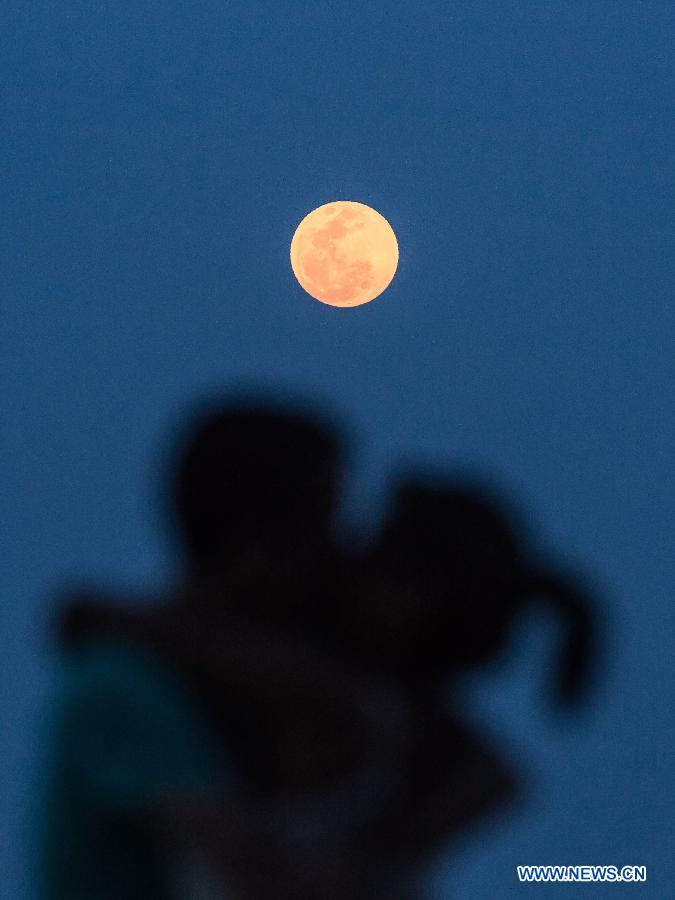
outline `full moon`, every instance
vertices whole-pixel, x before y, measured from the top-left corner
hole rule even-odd
[[[296,230],[291,243],[290,254],[292,269],[301,286],[314,298],[326,304],[338,307],[352,307],[364,304],[379,296],[389,285],[397,269],[399,254],[396,236],[388,221],[379,213],[367,205],[351,201],[334,201],[316,208],[301,221]]]

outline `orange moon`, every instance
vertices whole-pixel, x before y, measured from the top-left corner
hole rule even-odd
[[[314,209],[299,224],[292,239],[290,251],[291,265],[298,282],[312,297],[326,304],[338,307],[353,307],[367,303],[381,294],[391,282],[397,269],[399,254],[396,236],[388,221],[379,213],[367,205],[351,201],[334,201]]]

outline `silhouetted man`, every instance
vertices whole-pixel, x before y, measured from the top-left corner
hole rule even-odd
[[[335,776],[356,751],[349,678],[333,671],[321,652],[308,651],[288,633],[280,639],[277,626],[303,616],[309,600],[328,603],[339,566],[332,531],[342,465],[342,447],[338,436],[317,417],[267,404],[240,403],[208,409],[193,426],[182,449],[173,481],[173,506],[185,559],[185,576],[172,595],[151,608],[137,609],[106,602],[101,596],[83,595],[66,610],[61,629],[64,642],[53,720],[53,749],[45,813],[43,896],[57,900],[90,900],[174,897],[182,880],[187,882],[184,895],[196,898],[214,875],[213,859],[223,870],[215,873],[220,897],[223,871],[238,888],[237,896],[266,897],[286,860],[278,845],[279,830],[259,807],[284,791]],[[203,861],[208,877],[196,874]]]

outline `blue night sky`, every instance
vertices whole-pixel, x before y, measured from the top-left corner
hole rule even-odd
[[[354,461],[353,514],[371,517],[388,471],[407,458],[476,469],[505,487],[523,506],[546,546],[557,548],[600,584],[608,634],[605,666],[589,711],[576,721],[555,721],[540,702],[536,682],[549,637],[532,628],[533,650],[518,647],[510,665],[473,685],[476,718],[501,736],[530,772],[529,800],[510,818],[468,836],[457,860],[440,865],[438,879],[461,897],[590,896],[583,886],[518,887],[516,863],[647,864],[650,882],[609,892],[662,899],[672,892],[674,823],[673,532],[673,275],[674,12],[671,2],[542,2],[535,0],[399,3],[178,0],[5,0],[0,19],[2,353],[3,404],[1,490],[7,552],[2,588],[3,667],[0,730],[3,898],[23,898],[30,860],[23,828],[34,783],[36,735],[51,673],[43,620],[55,589],[77,576],[122,584],[151,584],[165,573],[169,559],[153,497],[165,440],[184,407],[205,391],[246,382],[300,390],[332,404],[352,425],[363,446]],[[311,300],[294,281],[287,254],[294,228],[308,210],[334,199],[354,199],[379,209],[396,230],[401,254],[398,274],[386,294],[362,308],[340,311]]]

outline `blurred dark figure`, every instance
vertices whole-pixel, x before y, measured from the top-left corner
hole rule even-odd
[[[563,630],[554,693],[562,703],[578,700],[587,682],[593,639],[588,605],[573,580],[530,562],[510,518],[491,499],[469,488],[410,479],[399,487],[374,548],[348,554],[335,538],[334,521],[345,454],[340,438],[320,417],[251,402],[208,409],[190,430],[174,473],[173,507],[186,561],[184,577],[171,595],[152,605],[125,604],[92,591],[71,598],[59,623],[64,662],[55,715],[55,747],[45,835],[45,898],[54,900],[118,898],[234,900],[408,900],[419,895],[420,876],[426,864],[457,835],[517,796],[517,778],[495,749],[466,725],[447,697],[456,676],[502,653],[517,615],[530,603],[547,603]]]
[[[342,439],[318,417],[265,403],[235,403],[206,410],[187,434],[173,480],[173,506],[186,560],[185,576],[172,595],[151,606],[124,605],[97,592],[82,592],[67,605],[59,628],[64,654],[53,725],[55,747],[45,819],[43,896],[57,898],[157,898],[208,895],[207,878],[194,873],[202,866],[211,878],[214,857],[239,890],[236,896],[266,896],[265,864],[273,875],[282,861],[268,805],[299,781],[334,776],[336,768],[348,766],[360,737],[351,735],[353,688],[347,673],[330,671],[330,660],[279,630],[278,623],[292,623],[309,597],[327,599],[335,587],[338,555],[332,532],[343,458]]]
[[[420,867],[475,820],[495,812],[518,797],[518,776],[487,741],[464,723],[461,711],[456,709],[452,690],[458,676],[491,663],[505,653],[519,616],[529,608],[542,605],[556,621],[559,631],[558,655],[550,670],[550,702],[569,710],[581,702],[589,687],[597,654],[597,629],[589,596],[577,578],[553,565],[543,565],[528,550],[511,513],[486,490],[460,482],[430,480],[421,475],[403,479],[394,492],[391,507],[374,547],[364,562],[359,592],[345,595],[348,600],[341,613],[341,631],[363,654],[397,676],[414,712],[412,749],[406,782],[384,809],[379,842],[391,855],[415,860]]]

